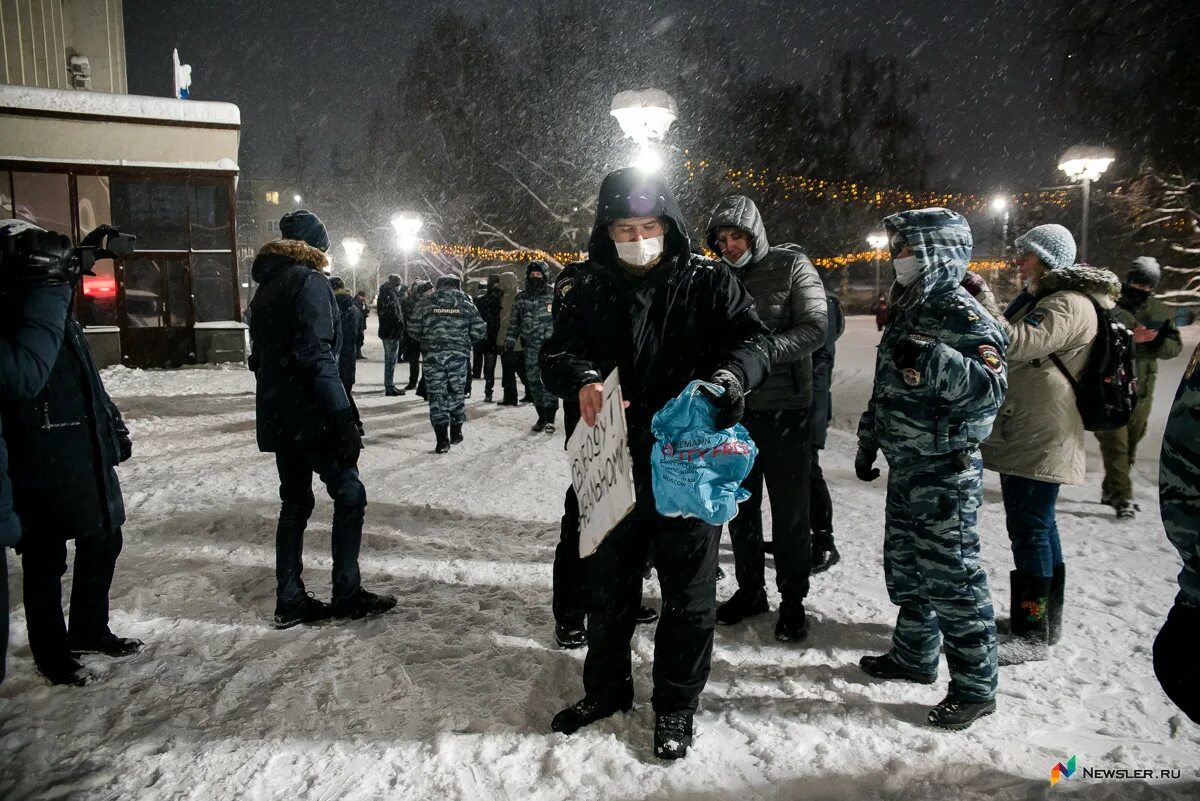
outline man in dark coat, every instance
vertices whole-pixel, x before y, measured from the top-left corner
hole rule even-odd
[[[752,200],[736,194],[719,201],[708,222],[708,244],[731,267],[753,299],[758,315],[772,332],[767,341],[772,367],[766,382],[747,397],[747,411],[743,423],[760,449],[752,470],[742,486],[752,494],[728,525],[734,550],[738,591],[717,610],[717,621],[731,625],[769,610],[765,587],[765,564],[761,510],[764,485],[769,493],[772,516],[772,538],[777,583],[782,599],[774,635],[781,642],[799,642],[808,635],[804,600],[808,592],[812,554],[809,521],[809,475],[811,446],[808,411],[812,398],[812,352],[824,344],[826,333],[826,299],[820,276],[806,255],[792,247],[771,247],[762,217]]]
[[[496,366],[499,349],[496,345],[500,322],[503,292],[499,275],[492,275],[488,277],[487,289],[476,302],[481,316],[487,325],[487,336],[478,346],[482,352],[482,374],[485,384],[485,402],[493,402]]]
[[[360,313],[360,323],[358,332],[356,352],[355,357],[360,360],[365,359],[362,349],[365,343],[365,334],[367,327],[367,321],[370,311],[367,295],[365,291],[359,290],[354,296],[353,301]]]
[[[250,362],[256,376],[256,414],[259,451],[275,453],[282,501],[276,540],[277,603],[274,622],[281,628],[338,617],[355,619],[387,612],[397,603],[394,597],[377,595],[362,589],[358,561],[367,496],[356,467],[362,443],[352,406],[340,378],[338,357],[342,336],[338,309],[332,288],[323,273],[329,240],[325,227],[313,213],[301,210],[284,215],[279,224],[283,239],[265,244],[254,261],[251,275],[260,285],[252,303],[251,335],[253,347]],[[333,577],[333,604],[325,604],[304,591],[301,557],[304,532],[314,506],[312,475],[319,475],[334,502],[332,533]]]
[[[399,275],[392,274],[380,288],[377,297],[377,311],[379,322],[378,334],[384,345],[384,374],[385,394],[389,396],[405,395],[405,390],[397,388],[394,383],[394,369],[401,356],[405,333],[406,316],[401,297],[401,280]]]
[[[132,448],[128,430],[104,388],[79,323],[69,315],[65,317],[62,342],[45,386],[31,397],[2,404],[4,438],[7,445],[14,508],[20,520],[25,605],[30,648],[38,671],[54,684],[85,685],[91,676],[74,657],[82,652],[124,657],[141,649],[142,642],[115,636],[108,627],[108,595],[122,543],[121,527],[126,519],[120,486],[114,467],[131,456]],[[72,584],[69,629],[63,617],[61,580],[67,569],[67,541],[75,539],[75,572]],[[7,325],[21,317],[19,299],[9,296],[0,310],[0,318]]]
[[[343,279],[336,276],[330,279],[330,286],[334,291],[339,315],[340,339],[338,356],[339,375],[360,431],[362,433],[361,421],[352,394],[353,387],[356,382],[357,364],[357,336],[362,324],[362,317],[358,305],[346,287]]]
[[[810,473],[809,477],[810,497],[809,519],[812,532],[812,562],[811,572],[815,574],[826,571],[840,560],[833,536],[833,517],[832,502],[819,460],[821,450],[826,446],[828,428],[832,415],[832,397],[831,390],[837,340],[843,334],[845,325],[844,315],[838,297],[827,290],[827,330],[825,344],[813,353],[813,399],[809,411],[812,440]]]
[[[66,237],[38,230],[15,221],[3,221],[0,225],[0,304],[16,313],[5,317],[0,336],[0,404],[8,405],[37,396],[46,384],[62,344],[71,290],[61,273],[63,261],[70,256],[70,244]],[[0,682],[4,680],[9,628],[7,568],[7,548],[17,546],[21,539],[21,523],[13,507],[13,491],[8,475],[8,456],[4,440],[0,437],[0,611],[4,612],[0,626]]]
[[[753,301],[725,266],[691,254],[684,218],[663,176],[625,168],[607,176],[601,186],[587,267],[560,301],[553,333],[541,349],[540,364],[547,389],[560,397],[578,399],[582,420],[591,427],[603,408],[603,379],[618,367],[625,400],[637,506],[587,560],[587,654],[584,666],[585,698],[554,716],[552,730],[568,733],[632,706],[633,690],[630,644],[640,603],[642,575],[648,548],[653,548],[664,603],[656,634],[654,672],[655,754],[664,760],[684,757],[693,737],[692,719],[709,672],[715,621],[715,585],[720,528],[695,519],[663,517],[657,513],[651,479],[650,452],[656,441],[649,427],[654,414],[695,379],[708,379],[725,389],[716,399],[718,427],[733,425],[744,412],[744,392],[757,386],[768,372],[767,329],[754,312]]]

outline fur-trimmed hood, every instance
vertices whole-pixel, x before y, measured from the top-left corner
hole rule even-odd
[[[1120,296],[1121,280],[1111,271],[1086,264],[1076,264],[1069,267],[1049,271],[1036,281],[1036,294],[1039,298],[1063,291],[1075,291],[1095,297],[1097,300],[1106,299],[1111,302]]]
[[[264,283],[282,265],[288,263],[297,263],[318,271],[324,270],[329,264],[328,255],[300,240],[281,239],[269,242],[262,247],[256,257],[252,269],[252,277],[258,283]]]

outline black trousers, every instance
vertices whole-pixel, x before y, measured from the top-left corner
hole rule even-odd
[[[720,528],[692,519],[662,517],[653,510],[653,495],[648,492],[641,495],[650,499],[611,532],[595,553],[585,560],[588,650],[584,665],[584,684],[586,696],[627,700],[632,692],[632,664],[630,646],[642,597],[642,578],[649,548],[653,547],[663,601],[655,636],[653,708],[657,714],[681,711],[694,712],[709,675],[714,636],[716,575]]]
[[[35,531],[26,533],[22,543],[23,591],[30,647],[36,664],[43,666],[53,665],[69,657],[68,628],[62,610],[62,578],[67,569],[67,541],[57,534]],[[109,593],[122,543],[121,530],[113,532],[98,532],[74,540],[74,574],[70,599],[69,630],[71,639],[80,642],[92,641],[108,632]]]
[[[409,339],[405,339],[404,354],[404,360],[408,362],[409,368],[409,376],[406,389],[410,390],[416,387],[420,376],[420,349],[418,344],[413,340]]]
[[[483,378],[483,366],[486,346],[484,342],[480,342],[473,345],[471,378],[478,379]]]
[[[752,496],[739,506],[738,515],[728,524],[735,557],[735,572],[739,588],[747,592],[755,592],[765,588],[762,509],[764,483],[769,494],[773,524],[772,531],[777,586],[785,601],[802,601],[808,593],[812,558],[812,548],[809,518],[809,478],[811,455],[808,409],[773,411],[748,411],[742,421],[760,450],[752,470],[742,485]]]
[[[834,547],[833,526],[833,513],[831,497],[819,460],[821,449],[813,447],[811,451],[810,473],[809,477],[810,499],[809,519],[812,536],[812,549],[817,550],[830,550]]]
[[[560,539],[556,549],[553,566],[552,607],[556,625],[570,627],[582,627],[585,619],[584,563],[579,556],[579,511],[578,500],[573,488],[569,486],[564,501],[564,512],[561,520]]]
[[[501,354],[503,402],[508,403],[516,403],[519,399],[517,392],[517,377],[524,372],[524,358],[522,352],[506,352]]]
[[[482,357],[482,376],[485,386],[485,396],[490,397],[494,391],[497,355],[489,349]]]

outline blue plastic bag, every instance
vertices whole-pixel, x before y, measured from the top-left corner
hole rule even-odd
[[[740,486],[750,472],[759,450],[741,423],[722,431],[715,428],[715,406],[701,391],[702,386],[720,396],[725,388],[707,382],[693,381],[681,394],[667,403],[653,418],[651,427],[656,440],[651,454],[652,482],[657,511],[664,516],[697,518],[713,525],[721,525],[736,517],[738,504],[750,497],[750,493]]]

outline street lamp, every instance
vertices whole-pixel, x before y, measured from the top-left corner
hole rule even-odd
[[[610,114],[615,117],[625,135],[639,144],[639,151],[634,166],[644,171],[659,171],[662,167],[662,158],[650,145],[650,141],[661,141],[665,136],[678,116],[678,108],[676,102],[667,92],[656,89],[622,91],[615,96],[610,107]]]
[[[293,197],[294,203],[298,205],[302,203],[302,196],[299,194],[294,194]]]
[[[886,233],[879,232],[868,235],[867,240],[870,247],[874,252],[875,270],[875,297],[878,297],[880,292],[880,264],[882,252],[887,245],[889,240]]]
[[[357,274],[356,269],[360,262],[366,247],[365,243],[357,238],[347,237],[342,240],[341,244],[345,254],[346,262],[351,271],[352,277],[352,285],[354,293],[357,294]]]
[[[1109,148],[1084,145],[1070,147],[1059,160],[1058,168],[1065,173],[1070,180],[1082,182],[1082,222],[1080,242],[1080,262],[1087,262],[1090,185],[1092,181],[1098,180],[1115,159],[1115,152]]]
[[[394,215],[391,219],[391,223],[397,234],[397,244],[403,255],[404,284],[409,285],[409,256],[418,246],[419,240],[417,235],[424,223],[418,215],[400,212]]]

